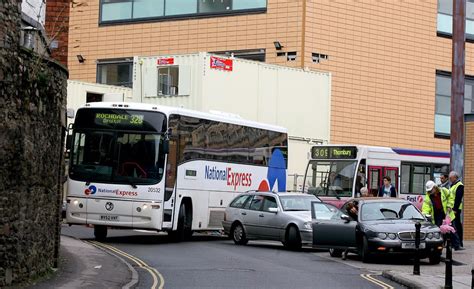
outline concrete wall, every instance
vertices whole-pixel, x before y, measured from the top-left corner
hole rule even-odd
[[[17,284],[47,272],[54,266],[58,256],[60,221],[60,206],[63,169],[63,130],[65,126],[65,110],[67,73],[65,69],[54,63],[38,59],[35,53],[19,48],[20,2],[15,0],[7,0],[0,3],[0,39],[4,39],[6,34],[10,40],[7,46],[0,40],[0,164],[0,239],[0,287],[13,283]]]

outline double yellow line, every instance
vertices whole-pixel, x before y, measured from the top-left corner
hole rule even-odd
[[[371,274],[361,274],[361,277],[377,285],[378,285],[384,289],[394,289],[394,287],[379,280],[371,276]]]
[[[165,282],[163,277],[159,271],[152,267],[151,267],[143,261],[138,258],[120,250],[110,245],[109,245],[95,241],[88,241],[88,243],[105,250],[109,250],[116,254],[124,257],[138,265],[141,268],[149,272],[153,279],[153,283],[151,289],[163,289]]]

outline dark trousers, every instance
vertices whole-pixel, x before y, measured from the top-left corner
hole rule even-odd
[[[452,223],[454,227],[456,230],[456,234],[457,236],[453,238],[453,246],[454,248],[461,247],[459,246],[463,247],[463,229],[461,221],[461,210],[457,211],[455,211],[455,218]],[[457,239],[456,242],[454,239]]]

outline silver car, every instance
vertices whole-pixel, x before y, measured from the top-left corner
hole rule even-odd
[[[311,206],[311,202],[321,201],[313,195],[296,193],[251,192],[240,195],[233,200],[226,209],[223,223],[224,231],[233,239],[236,244],[244,245],[250,240],[260,239],[281,241],[287,247],[291,249],[297,249],[301,248],[302,244],[312,244]]]

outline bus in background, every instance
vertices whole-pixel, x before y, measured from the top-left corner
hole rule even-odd
[[[72,130],[72,142],[69,172],[66,219],[69,224],[93,224],[96,239],[106,239],[108,227],[143,229],[165,231],[179,240],[189,237],[193,231],[221,230],[226,205],[238,194],[249,190],[286,191],[287,150],[288,142],[287,133],[284,128],[244,120],[234,116],[198,112],[185,109],[144,104],[124,103],[101,103],[88,103],[78,110]]]
[[[449,170],[450,154],[446,152],[425,151],[395,148],[354,145],[329,145],[327,146],[313,146],[311,152],[311,157],[308,163],[304,181],[305,191],[320,197],[323,201],[331,203],[339,207],[349,198],[358,197],[362,187],[367,187],[371,196],[377,196],[379,188],[383,185],[383,176],[390,176],[392,185],[396,188],[397,196],[410,201],[420,208],[425,194],[425,184],[429,179],[439,183],[440,174]]]

